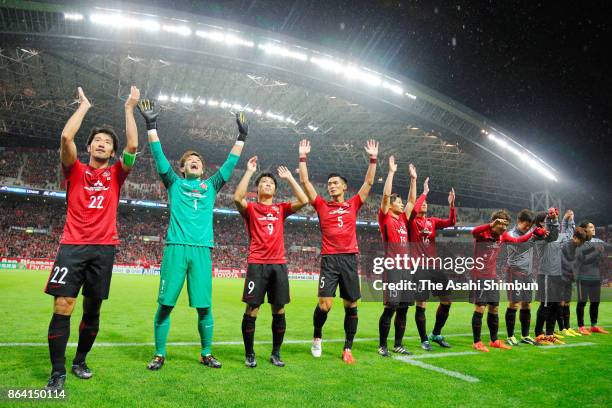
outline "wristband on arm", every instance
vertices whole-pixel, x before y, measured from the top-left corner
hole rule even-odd
[[[128,167],[133,167],[136,157],[136,153],[130,153],[124,150],[122,160],[124,165]]]

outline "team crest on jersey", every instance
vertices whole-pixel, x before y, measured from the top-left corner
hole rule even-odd
[[[97,180],[94,184],[93,186],[84,186],[85,190],[90,191],[97,192],[101,191],[105,191],[109,189],[111,187],[105,187],[103,183],[99,180]]]
[[[203,181],[200,185],[201,188],[205,190],[207,190],[208,187],[206,183],[204,182]]]
[[[110,177],[110,173],[108,170],[103,173],[103,177]]]

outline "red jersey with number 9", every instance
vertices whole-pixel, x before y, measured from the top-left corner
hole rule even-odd
[[[249,236],[249,252],[247,262],[255,264],[286,264],[284,245],[284,222],[287,217],[293,213],[291,209],[291,203],[286,202],[269,205],[255,202],[249,202],[245,210],[241,213],[245,221],[245,225]]]
[[[67,183],[66,197],[67,201],[67,216],[60,244],[91,245],[119,245],[116,216],[119,202],[120,190],[128,174],[123,169],[121,161],[117,161],[114,166],[96,169],[77,160],[70,168],[63,168]]]
[[[325,201],[318,195],[312,203],[319,217],[319,222],[322,234],[322,255],[359,253],[356,230],[357,214],[363,203],[358,194],[350,199],[341,203],[330,201]]]

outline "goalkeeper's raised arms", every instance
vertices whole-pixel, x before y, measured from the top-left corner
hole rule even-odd
[[[139,111],[145,120],[147,128],[147,130],[152,130],[157,128],[157,118],[160,112],[155,109],[155,103],[148,99],[143,99],[138,103],[137,107]]]
[[[237,114],[236,112],[236,122],[238,126],[239,134],[236,140],[244,143],[248,134],[249,127],[246,115],[242,112],[238,112]]]

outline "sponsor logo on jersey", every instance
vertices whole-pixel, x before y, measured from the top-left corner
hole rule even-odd
[[[338,209],[330,211],[329,214],[332,215],[339,215],[348,214],[351,212],[344,208],[338,208]]]
[[[269,213],[262,217],[257,218],[258,221],[276,221],[279,219],[276,215]]]
[[[206,198],[206,195],[202,194],[197,190],[192,190],[191,192],[185,191],[182,193],[191,198]]]
[[[85,190],[92,192],[96,192],[105,191],[110,189],[110,187],[105,187],[103,183],[99,180],[97,180],[94,184],[93,186],[84,186]]]

